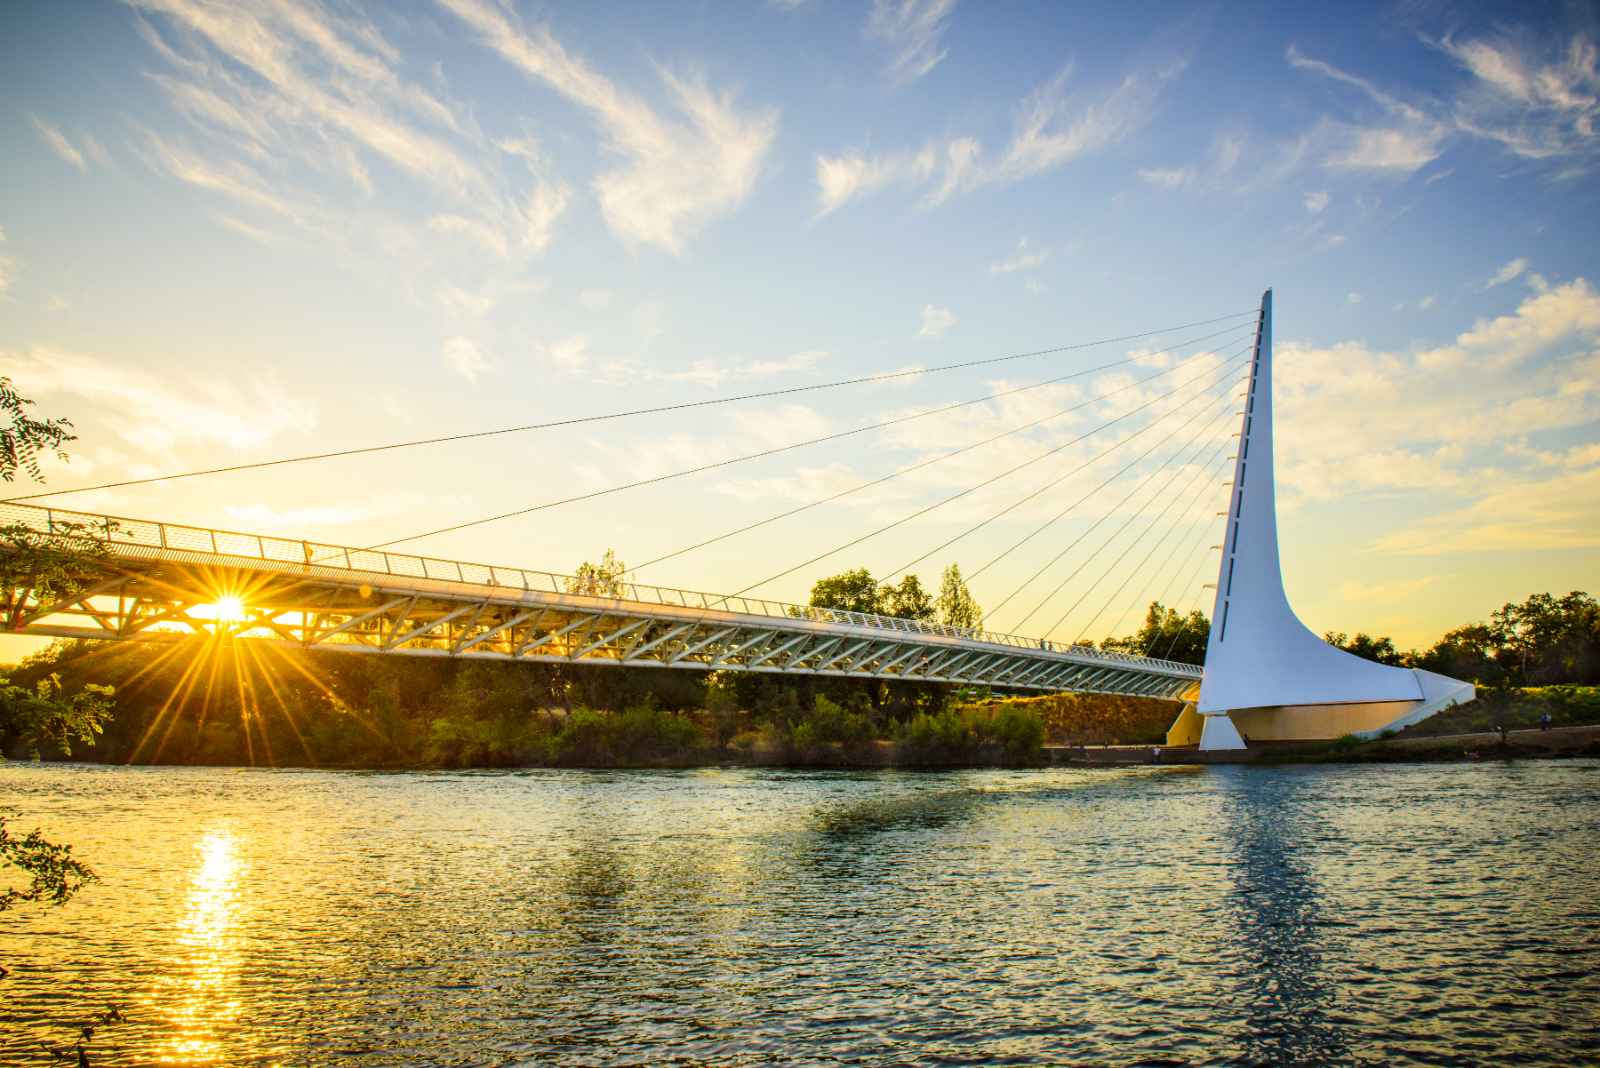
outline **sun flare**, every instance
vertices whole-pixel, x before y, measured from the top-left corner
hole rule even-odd
[[[244,621],[246,607],[243,599],[235,595],[224,595],[218,597],[215,602],[195,606],[189,613],[192,617],[220,623],[236,623]]]

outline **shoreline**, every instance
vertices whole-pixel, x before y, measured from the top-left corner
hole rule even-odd
[[[386,772],[570,770],[683,770],[725,768],[838,771],[891,770],[1033,769],[1051,767],[1193,766],[1236,764],[1275,766],[1301,764],[1452,763],[1539,759],[1600,758],[1600,724],[1512,730],[1503,745],[1495,731],[1438,736],[1394,737],[1363,741],[1351,739],[1311,742],[1257,743],[1243,751],[1202,752],[1194,748],[1151,745],[1051,745],[1043,747],[1037,760],[1017,761],[1005,759],[903,762],[894,759],[893,742],[873,742],[876,752],[817,754],[814,759],[782,759],[773,754],[705,753],[643,761],[584,764],[485,765],[470,767],[418,764],[296,764],[252,765],[187,763],[119,763],[88,761],[45,761],[40,763],[75,763],[89,766],[159,768],[220,767],[224,768],[269,767],[285,770]]]

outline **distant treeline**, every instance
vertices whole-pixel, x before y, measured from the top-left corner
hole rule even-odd
[[[1521,604],[1507,603],[1487,620],[1452,629],[1425,651],[1399,651],[1390,638],[1329,632],[1325,639],[1365,658],[1392,665],[1414,667],[1469,681],[1488,688],[1600,684],[1600,603],[1587,593],[1575,591],[1559,598],[1547,593],[1533,595]]]

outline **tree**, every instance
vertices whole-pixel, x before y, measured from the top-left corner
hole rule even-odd
[[[39,901],[55,904],[62,904],[86,884],[97,880],[95,873],[89,868],[71,857],[71,846],[53,844],[43,838],[37,829],[19,838],[10,833],[6,826],[8,814],[0,810],[0,866],[15,867],[27,875],[29,883],[25,889],[7,885],[0,888],[0,913],[20,904]]]
[[[20,631],[26,622],[30,599],[39,607],[53,604],[86,588],[97,578],[105,574],[110,553],[106,541],[95,536],[85,524],[57,521],[51,530],[41,531],[26,524],[7,524],[0,527],[0,608],[7,627]]]
[[[1343,632],[1327,632],[1323,639],[1329,644],[1366,659],[1382,664],[1393,666],[1403,666],[1408,658],[1396,648],[1391,638],[1386,636],[1375,637],[1359,631],[1353,638]]]
[[[982,613],[978,604],[968,589],[961,574],[958,564],[952,563],[945,570],[942,577],[940,592],[936,603],[939,621],[947,626],[976,629],[982,624]]]
[[[38,483],[44,480],[39,465],[40,455],[53,451],[60,459],[67,459],[60,447],[66,442],[76,440],[76,435],[71,433],[72,423],[65,419],[35,419],[28,414],[34,402],[19,395],[8,377],[0,376],[0,415],[10,421],[0,427],[0,478],[7,482],[13,481],[20,470]]]
[[[73,742],[92,744],[112,715],[113,687],[89,684],[71,695],[65,694],[58,673],[37,680],[32,688],[13,684],[8,678],[0,677],[0,753],[19,752],[29,759],[39,760],[42,746],[52,748],[63,756],[70,756]]]
[[[1151,603],[1144,624],[1136,634],[1125,638],[1109,638],[1102,642],[1101,648],[1186,663],[1203,664],[1209,639],[1210,621],[1200,610],[1194,610],[1186,617],[1156,601]]]
[[[567,592],[590,596],[620,598],[623,594],[623,584],[620,576],[628,570],[612,549],[607,548],[599,564],[587,561],[580,564],[575,573],[567,582]]]
[[[814,607],[825,608],[871,614],[880,611],[880,587],[866,568],[858,568],[818,580],[813,586],[810,597],[810,604]]]
[[[880,588],[877,611],[883,614],[911,620],[932,620],[936,614],[933,600],[924,589],[916,575],[907,573],[898,585],[893,586],[885,584]]]

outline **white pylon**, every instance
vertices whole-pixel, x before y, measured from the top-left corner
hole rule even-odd
[[[1471,685],[1428,673],[1377,664],[1328,644],[1302,624],[1289,605],[1282,581],[1275,508],[1272,384],[1272,291],[1263,294],[1224,537],[1204,673],[1197,710],[1204,717],[1200,749],[1244,749],[1236,713],[1253,709],[1252,722],[1272,729],[1295,718],[1314,737],[1369,732],[1411,722],[1473,695]],[[1278,738],[1294,731],[1270,730]]]

